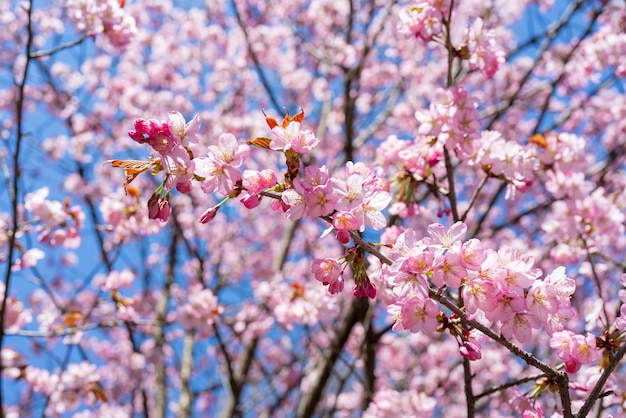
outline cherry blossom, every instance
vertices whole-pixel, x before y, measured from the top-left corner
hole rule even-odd
[[[291,121],[286,127],[276,126],[272,129],[273,138],[270,144],[271,149],[284,151],[292,149],[296,152],[301,154],[309,152],[319,143],[319,138],[318,140],[310,130],[302,130],[300,122],[295,121]]]
[[[202,190],[206,193],[210,193],[216,191],[224,195],[230,194],[234,189],[235,183],[241,180],[241,175],[238,168],[249,155],[249,147],[245,144],[238,144],[237,139],[231,134],[222,134],[218,139],[218,145],[210,145],[207,157],[200,157],[195,159],[195,174],[203,178],[202,185]]]
[[[210,1],[192,6],[166,0],[151,2],[72,0],[59,6],[42,2],[4,2],[2,8],[0,100],[0,165],[5,187],[0,201],[1,321],[2,409],[6,415],[87,416],[487,416],[621,416],[623,406],[625,303],[623,256],[626,252],[624,151],[626,125],[624,1],[566,2],[409,0],[405,2],[316,0],[312,2]]]

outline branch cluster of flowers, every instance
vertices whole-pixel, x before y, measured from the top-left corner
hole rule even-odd
[[[200,122],[197,116],[187,123],[179,112],[170,112],[168,121],[137,119],[128,136],[140,144],[147,144],[160,155],[147,161],[111,160],[112,165],[126,170],[125,187],[141,172],[151,170],[154,175],[162,171],[166,176],[148,201],[148,218],[167,221],[172,213],[169,200],[172,189],[188,194],[196,183],[204,193],[218,193],[225,198],[217,205],[209,208],[201,215],[199,222],[207,223],[214,219],[220,207],[230,199],[238,198],[246,208],[251,209],[259,205],[264,195],[273,198],[271,207],[291,219],[323,217],[332,224],[325,234],[335,230],[337,238],[342,244],[349,244],[351,231],[364,231],[367,226],[381,230],[387,223],[382,212],[391,200],[391,196],[374,172],[363,164],[348,162],[341,177],[330,176],[326,167],[307,166],[301,171],[301,156],[311,151],[319,142],[312,132],[302,128],[303,112],[291,117],[288,113],[280,125],[271,117],[265,117],[273,137],[258,137],[243,145],[230,133],[220,134],[216,145],[211,145],[203,156],[198,146],[198,131]],[[250,154],[250,145],[284,153],[286,169],[283,183],[278,183],[278,174],[269,169],[239,171]],[[355,295],[374,297],[376,293],[374,286],[367,277],[363,255],[356,252],[345,261],[351,264],[355,273]],[[335,278],[330,289],[333,294],[343,290],[343,281]]]
[[[450,24],[449,20],[451,0],[427,0],[413,2],[410,6],[402,9],[399,14],[400,23],[398,27],[399,32],[425,41],[434,41],[445,45],[446,39],[444,35],[446,28],[446,24]],[[477,18],[467,29],[464,42],[455,50],[456,56],[469,61],[470,69],[479,69],[486,77],[491,78],[505,61],[504,52],[496,41],[495,31],[485,29],[483,18]]]
[[[487,323],[507,339],[526,343],[531,341],[533,331],[543,327],[551,338],[551,346],[558,347],[557,355],[565,361],[567,372],[575,372],[584,364],[596,360],[598,355],[594,337],[590,333],[585,337],[565,330],[566,321],[576,315],[571,306],[570,299],[576,288],[574,281],[566,276],[564,267],[559,267],[541,280],[542,271],[535,267],[532,258],[522,256],[509,247],[504,247],[497,251],[484,248],[480,240],[475,238],[464,241],[467,229],[465,223],[457,222],[448,229],[440,224],[431,224],[427,230],[428,236],[422,238],[412,229],[407,229],[397,239],[390,252],[391,266],[383,266],[382,280],[389,285],[394,302],[388,306],[388,311],[395,319],[394,330],[422,331],[431,332],[448,328],[459,340],[461,354],[471,360],[481,359],[479,338],[475,335],[460,329],[438,309],[437,303],[429,297],[429,292],[434,286],[440,292],[459,291],[467,318]]]
[[[263,197],[272,197],[271,207],[291,220],[319,217],[332,224],[325,233],[335,230],[337,239],[346,246],[351,242],[351,234],[364,230],[366,226],[381,230],[385,225],[384,210],[392,198],[374,172],[361,163],[347,163],[342,178],[330,176],[325,167],[307,166],[301,171],[301,156],[319,143],[312,132],[302,128],[303,112],[291,117],[288,113],[280,125],[272,118],[265,116],[272,133],[272,138],[260,137],[241,145],[231,133],[222,134],[204,156],[199,156],[198,116],[187,123],[179,112],[171,112],[168,121],[138,119],[129,136],[137,142],[149,144],[160,156],[147,161],[113,161],[114,165],[127,169],[126,187],[140,172],[151,169],[154,175],[163,170],[165,178],[148,202],[150,218],[165,221],[170,217],[169,194],[174,189],[188,194],[196,183],[204,193],[220,193],[225,199],[204,212],[198,222],[209,223],[224,203],[237,197],[246,208],[251,209],[259,205]],[[452,298],[461,298],[467,320],[479,320],[498,330],[503,337],[525,343],[531,341],[533,331],[544,327],[557,354],[565,363],[567,372],[576,372],[582,365],[598,359],[595,336],[576,334],[565,329],[566,321],[576,315],[569,301],[575,289],[575,282],[566,276],[564,267],[559,267],[541,280],[542,271],[535,267],[531,257],[523,257],[507,246],[497,251],[487,248],[476,238],[464,241],[467,228],[463,222],[458,222],[448,229],[440,224],[431,224],[426,237],[420,237],[414,229],[407,229],[398,236],[390,251],[391,266],[383,266],[381,278],[392,298],[387,310],[395,320],[395,331],[428,332],[447,330],[457,339],[460,354],[471,360],[480,359],[483,336],[462,326],[455,315],[446,316],[428,293],[434,288]],[[348,265],[352,268],[355,296],[375,298],[377,289],[368,277],[365,250],[357,245],[346,249],[341,259],[316,259],[310,267],[317,280],[327,286],[332,295],[344,290],[344,271]],[[187,326],[202,323],[208,336],[213,318],[220,311],[215,298],[210,292],[206,298],[199,293],[196,301],[182,307],[178,314]],[[240,170],[251,151],[250,145],[283,153],[286,167],[284,182],[279,183],[277,174],[271,170]],[[493,152],[472,152],[473,156],[481,155],[491,175],[502,175],[513,183],[520,170],[507,172],[506,167],[500,168],[495,153],[504,147],[493,147]],[[493,145],[493,141],[483,141],[482,150]],[[441,157],[433,157],[433,166]]]
[[[126,46],[135,36],[137,32],[135,19],[123,11],[124,1],[114,0],[68,0],[65,6],[69,15],[79,32],[95,38],[99,34],[103,34],[113,46],[120,48]]]

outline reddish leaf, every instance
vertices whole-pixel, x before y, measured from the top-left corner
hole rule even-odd
[[[258,137],[251,140],[245,142],[249,145],[253,145],[261,148],[270,149],[270,143],[272,139],[271,138],[263,137]]]
[[[266,121],[271,130],[272,129],[278,125],[277,121],[273,118],[266,115],[264,111],[263,112],[263,113],[266,119]]]

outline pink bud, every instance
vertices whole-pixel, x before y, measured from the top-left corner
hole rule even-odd
[[[479,346],[469,341],[465,341],[459,349],[461,355],[471,361],[479,360],[482,356]]]
[[[217,207],[212,207],[208,209],[201,215],[199,222],[205,224],[211,221],[215,218],[219,208]]]
[[[248,209],[252,209],[260,205],[261,200],[261,196],[259,195],[249,195],[247,196],[246,196],[241,199],[240,200],[244,206]]]
[[[169,203],[169,196],[167,195],[164,197],[157,195],[159,194],[154,193],[151,197],[148,202],[148,215],[149,219],[157,219],[162,222],[166,222],[169,218],[171,214],[171,207]]]

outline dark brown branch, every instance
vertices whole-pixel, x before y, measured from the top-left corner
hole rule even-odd
[[[235,0],[231,0],[231,5],[239,26],[243,33],[246,42],[247,48],[258,76],[276,112],[280,114],[282,111],[282,107],[275,96],[258,57],[254,50],[250,41],[249,35],[246,24],[242,19],[237,7]]]
[[[603,4],[593,13],[591,18],[584,33],[570,49],[568,53],[563,59],[564,64],[569,62],[584,40],[592,33],[594,25],[601,14],[604,7],[607,3]],[[547,113],[551,97],[554,95],[558,86],[568,72],[565,68],[561,73],[551,84],[551,89],[543,104],[542,108],[537,118],[533,133],[537,133],[545,116]]]
[[[17,88],[17,96],[15,101],[16,109],[16,142],[12,160],[13,166],[13,176],[9,190],[9,194],[11,199],[11,209],[12,221],[11,228],[8,234],[6,271],[4,277],[4,291],[0,307],[0,351],[2,350],[4,341],[5,320],[6,308],[11,284],[13,259],[16,247],[17,234],[19,230],[19,209],[18,201],[19,197],[20,161],[20,153],[22,141],[24,134],[23,127],[24,129],[24,108],[25,90],[31,61],[30,57],[34,34],[33,35],[32,18],[33,1],[31,0],[27,6],[27,25],[26,29],[27,35],[25,50],[25,61],[21,80],[16,82]],[[0,364],[0,418],[4,418],[3,375],[2,364]]]
[[[321,399],[323,391],[330,376],[331,371],[338,359],[354,327],[358,322],[362,321],[367,311],[369,303],[368,299],[353,299],[349,309],[338,332],[332,340],[332,342],[326,353],[324,358],[318,358],[318,365],[315,369],[316,374],[315,379],[312,383],[308,392],[303,394],[298,405],[295,416],[299,418],[308,418],[314,415],[316,407]]]
[[[548,29],[546,37],[540,48],[536,58],[531,66],[522,78],[516,91],[507,99],[506,99],[496,111],[489,123],[487,124],[486,129],[490,129],[493,125],[517,100],[522,90],[541,61],[541,57],[545,54],[559,33],[569,22],[572,16],[577,10],[581,8],[583,4],[583,0],[577,0],[574,2],[570,3],[569,7],[564,13],[560,20],[554,24]]]
[[[51,56],[58,52],[71,48],[80,44],[90,37],[89,35],[85,34],[74,41],[68,42],[64,44],[58,46],[46,51],[38,51],[32,52],[29,56],[34,59],[38,58]]]

